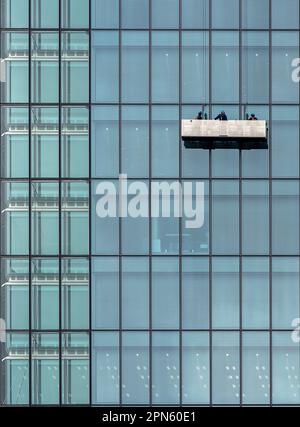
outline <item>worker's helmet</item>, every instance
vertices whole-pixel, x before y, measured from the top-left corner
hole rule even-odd
[[[225,114],[225,111],[221,111],[221,114]]]
[[[255,117],[255,114],[253,113],[252,112],[251,117]]]

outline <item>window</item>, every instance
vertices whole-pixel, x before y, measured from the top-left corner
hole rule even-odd
[[[121,4],[122,14],[122,24],[123,28],[129,29],[136,28],[149,28],[149,7],[148,0],[122,0]]]
[[[243,0],[243,6],[242,4],[243,12],[243,27],[247,29],[268,29],[269,25],[269,0]]]
[[[222,0],[212,0],[212,28],[230,29],[239,28],[239,0],[230,0],[225,2]]]
[[[179,22],[179,0],[163,0],[165,1],[157,0],[152,0],[152,26],[154,29],[167,28],[178,28]]]
[[[119,0],[92,0],[92,28],[118,28],[119,24]]]

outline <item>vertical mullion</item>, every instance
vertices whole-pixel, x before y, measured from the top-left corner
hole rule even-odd
[[[62,65],[62,47],[61,18],[61,0],[59,0],[59,19],[58,62],[58,91],[59,89],[58,98],[59,105],[58,110],[58,152],[59,190],[58,204],[59,210],[59,269],[59,402],[62,406],[63,395],[62,397],[62,362],[63,364],[62,355],[62,264],[62,218],[62,172],[61,165],[62,161],[61,156],[62,142],[61,144],[62,128],[62,110],[61,106],[62,88],[62,81],[61,77]]]
[[[182,298],[183,294],[182,275],[182,265],[183,243],[183,225],[182,216],[180,216],[179,221],[179,330],[179,374],[179,400],[181,407],[183,402],[182,397],[183,396],[182,389],[183,382],[182,380],[183,370],[182,372],[183,360],[183,348],[182,344],[183,340],[182,338],[183,334],[182,330],[183,326],[182,317]],[[179,0],[179,142],[180,140],[179,149],[179,181],[182,186],[182,166],[183,162],[182,155],[181,129],[182,117],[182,0]],[[181,193],[180,200],[180,207],[182,212],[182,199],[183,195]]]
[[[243,171],[242,167],[243,153],[241,149],[239,151],[239,329],[240,327],[239,339],[240,353],[239,351],[240,365],[240,406],[244,405],[243,404],[243,330],[242,332],[243,324],[242,308],[243,284],[243,243],[242,226],[243,202],[242,204],[243,196]],[[243,120],[243,108],[242,104],[243,100],[242,90],[243,86],[243,76],[242,57],[243,49],[242,45],[243,41],[242,24],[242,0],[239,0],[239,103],[240,107],[239,109],[240,119]]]
[[[270,406],[273,407],[273,330],[273,312],[272,305],[273,291],[272,287],[273,281],[273,254],[272,221],[273,216],[272,209],[273,192],[272,169],[272,109],[272,100],[273,96],[272,91],[272,59],[273,55],[272,48],[273,48],[272,44],[272,0],[269,0],[269,48],[269,116],[269,237],[269,254],[270,252],[269,261],[269,275],[270,281],[269,296],[270,334]]]
[[[28,138],[29,142],[28,151],[29,171],[28,176],[28,211],[29,243],[28,248],[29,252],[29,256],[28,260],[29,264],[29,406],[32,406],[32,256],[31,252],[32,248],[32,194],[31,181],[32,171],[31,154],[32,132],[31,102],[31,72],[32,68],[31,47],[31,40],[32,36],[31,25],[31,14],[32,16],[31,0],[30,0],[29,5],[28,40],[28,68],[29,66],[28,75],[28,125],[29,131]]]
[[[92,370],[93,366],[92,351],[93,347],[92,346],[92,281],[92,226],[92,208],[91,210],[92,202],[92,150],[91,127],[91,112],[92,107],[91,105],[92,99],[91,95],[92,85],[91,79],[92,79],[91,67],[92,45],[92,4],[91,0],[89,0],[89,46],[88,50],[89,54],[89,106],[88,117],[89,115],[88,126],[88,148],[89,152],[88,157],[89,165],[89,169],[88,173],[89,177],[89,246],[88,267],[89,271],[88,286],[89,298],[88,296],[89,306],[89,373],[89,405],[92,406],[92,397],[93,399],[92,390]]]
[[[119,405],[122,406],[123,375],[122,374],[122,325],[122,224],[122,218],[119,217]],[[122,0],[119,0],[119,173],[122,174]]]
[[[152,193],[151,189],[152,177],[152,0],[149,0],[149,185],[149,230],[149,295],[149,326],[148,324],[149,331],[148,335],[149,341],[149,404],[152,408],[153,401],[152,396],[153,392],[152,363],[152,214],[151,216],[152,208],[152,199],[151,197]]]

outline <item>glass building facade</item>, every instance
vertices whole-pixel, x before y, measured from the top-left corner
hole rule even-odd
[[[299,137],[299,84],[292,82],[292,59],[300,57],[299,0],[85,0],[1,0],[1,59],[7,71],[1,82],[1,144],[0,167],[1,189],[1,247],[0,318],[6,322],[6,342],[0,343],[0,405],[189,406],[269,406],[300,405],[300,346],[293,338],[294,320],[300,318]],[[150,189],[151,181],[200,181],[205,183],[205,223],[201,229],[186,229],[184,218],[99,218],[96,213],[98,183],[105,181],[117,182],[120,174],[127,174],[129,181],[143,181]],[[202,105],[210,119],[223,109],[231,119],[240,119],[253,112],[269,123],[269,150],[186,150],[181,141],[180,120],[194,118]]]

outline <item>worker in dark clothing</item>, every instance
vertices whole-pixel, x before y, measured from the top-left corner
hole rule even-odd
[[[203,115],[202,111],[200,111],[197,116],[196,119],[197,120],[203,120]]]
[[[226,114],[225,111],[223,111],[214,119],[216,120],[227,121],[228,119]]]
[[[255,114],[251,114],[250,118],[248,119],[251,121],[257,121],[258,120]]]

